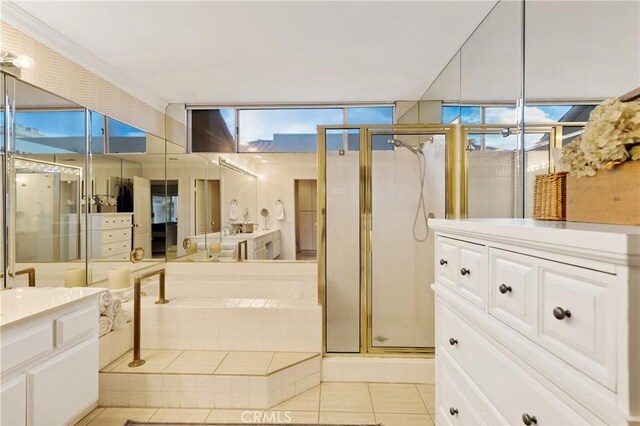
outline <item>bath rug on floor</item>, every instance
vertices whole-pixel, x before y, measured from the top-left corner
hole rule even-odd
[[[149,422],[143,422],[137,421],[127,420],[123,426],[135,426],[139,425],[154,426],[201,426],[205,425],[228,426],[244,426],[248,425],[261,426],[272,426],[276,424],[285,424],[289,426],[303,426],[303,424],[291,423],[183,423]],[[352,425],[346,424],[340,426],[382,426],[381,424],[363,425]],[[316,426],[329,426],[331,425],[325,424],[320,424]]]

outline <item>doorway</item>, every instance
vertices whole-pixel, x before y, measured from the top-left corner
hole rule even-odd
[[[317,260],[317,180],[313,179],[300,179],[295,181],[295,221],[296,227],[295,231],[296,237],[296,260]]]
[[[152,257],[158,259],[167,257],[171,251],[175,254],[175,247],[177,243],[178,180],[167,180],[165,185],[165,181],[157,180],[153,180],[151,184],[152,240]]]

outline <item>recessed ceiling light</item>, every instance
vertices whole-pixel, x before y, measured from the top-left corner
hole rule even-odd
[[[267,160],[261,160],[261,163],[269,163],[269,161]]]
[[[254,158],[258,158],[259,159],[264,157],[261,155],[254,155]]]

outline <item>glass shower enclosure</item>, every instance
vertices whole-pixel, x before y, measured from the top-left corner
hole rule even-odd
[[[433,353],[434,339],[434,297],[430,285],[433,281],[433,267],[428,260],[433,256],[434,236],[426,225],[426,218],[459,217],[463,186],[464,172],[454,170],[464,157],[459,141],[459,127],[443,125],[396,125],[379,126],[318,126],[318,144],[319,266],[319,298],[324,305],[325,323],[324,349],[326,353]]]

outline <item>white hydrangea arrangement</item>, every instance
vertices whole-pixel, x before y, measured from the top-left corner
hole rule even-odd
[[[561,162],[570,175],[577,177],[588,176],[594,176],[599,169],[610,169],[616,165],[629,160],[633,161],[640,160],[640,104],[633,102],[624,102],[614,99],[610,99],[603,102],[591,112],[589,120],[582,135],[563,148]]]

